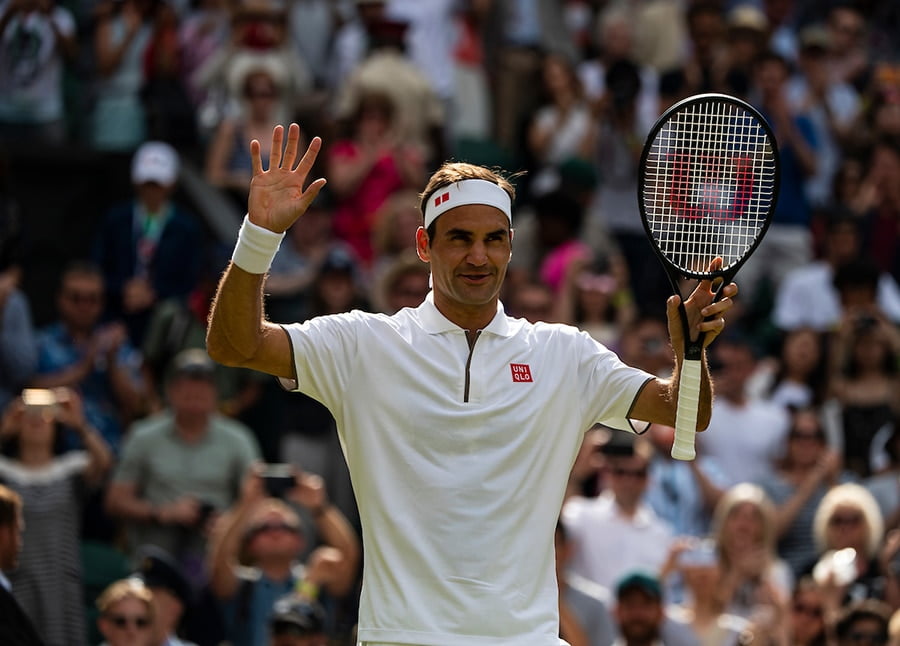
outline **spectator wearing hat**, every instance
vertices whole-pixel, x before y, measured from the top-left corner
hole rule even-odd
[[[277,598],[298,591],[308,599],[339,600],[350,592],[357,580],[360,555],[359,539],[343,514],[328,501],[322,477],[292,469],[287,476],[293,480],[275,489],[265,470],[257,466],[247,472],[240,499],[218,522],[209,552],[210,589],[222,604],[227,636],[235,646],[255,646],[266,642],[267,622]],[[322,543],[310,552],[305,562],[301,562],[301,556],[312,543],[312,536],[308,536],[298,514],[289,504],[306,510]]]
[[[140,548],[138,566],[135,575],[152,593],[152,602],[155,618],[153,626],[153,646],[196,646],[191,642],[183,641],[178,636],[181,621],[192,604],[193,598],[190,584],[181,572],[178,563],[165,551],[151,545]]]
[[[836,646],[859,646],[863,644],[870,646],[884,646],[888,644],[891,613],[891,608],[881,601],[869,598],[853,602],[842,608],[839,616],[831,631],[835,638]]]
[[[661,586],[659,580],[651,573],[641,570],[627,571],[618,581],[615,586],[616,601],[613,613],[620,635],[613,643],[613,646],[662,646],[661,634],[665,616]]]
[[[122,318],[126,324],[132,344],[139,347],[154,307],[161,300],[172,298],[186,298],[198,283],[203,255],[204,242],[201,228],[193,216],[172,199],[177,183],[180,163],[178,153],[168,144],[153,140],[142,145],[133,156],[131,171],[134,199],[110,208],[94,242],[94,259],[100,266],[108,285],[107,315],[112,318]]]
[[[169,552],[195,587],[205,579],[202,567],[207,522],[212,515],[229,507],[239,494],[241,481],[250,464],[259,459],[259,448],[249,429],[238,422],[216,413],[218,401],[213,364],[204,350],[190,349],[177,354],[167,386],[168,408],[133,424],[124,443],[121,457],[106,496],[106,508],[111,515],[124,521],[129,531],[132,549],[140,545],[153,544]]]
[[[269,620],[270,641],[268,646],[326,646],[327,638],[324,629],[324,611],[319,603],[294,595],[281,598],[276,602]]]

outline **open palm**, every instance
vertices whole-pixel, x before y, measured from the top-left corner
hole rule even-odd
[[[283,147],[284,128],[281,124],[274,127],[268,169],[263,171],[259,141],[254,139],[250,145],[253,173],[250,187],[248,216],[252,223],[278,233],[284,232],[304,213],[326,182],[324,178],[317,179],[304,190],[305,183],[323,142],[317,137],[313,138],[304,155],[296,165],[300,136],[300,128],[295,122],[288,127],[287,145]]]

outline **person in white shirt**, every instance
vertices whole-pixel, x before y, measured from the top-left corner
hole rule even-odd
[[[569,568],[571,572],[612,590],[623,575],[633,569],[644,568],[654,572],[659,571],[665,561],[673,536],[672,528],[665,521],[661,520],[644,500],[647,489],[652,447],[645,439],[637,438],[628,454],[607,456],[604,467],[606,488],[597,498],[572,497],[567,500],[562,512],[562,520],[572,539],[573,552]]]
[[[247,214],[231,261],[216,292],[207,335],[207,350],[215,360],[272,374],[326,405],[334,416],[358,501],[365,557],[357,637],[361,643],[548,646],[560,644],[553,534],[571,467],[586,429],[596,422],[628,430],[629,419],[674,424],[678,376],[662,380],[627,365],[585,333],[564,325],[527,322],[506,316],[499,295],[511,254],[513,188],[506,179],[486,168],[463,163],[447,163],[428,180],[420,205],[425,220],[416,233],[417,255],[431,267],[433,289],[421,305],[389,316],[358,311],[314,318],[302,324],[277,325],[264,319],[262,301],[265,274],[285,232],[304,212],[326,181],[320,178],[305,186],[322,141],[316,136],[301,157],[299,125],[290,124],[284,148],[284,127],[274,128],[269,171],[262,171],[259,141],[250,142],[254,171]],[[725,298],[715,304],[708,280],[685,301],[690,335],[707,330],[707,342],[719,334],[738,287],[725,286]],[[684,335],[678,315],[679,298],[668,300],[669,331],[680,362]],[[698,428],[706,427],[711,406],[709,374],[703,377]]]

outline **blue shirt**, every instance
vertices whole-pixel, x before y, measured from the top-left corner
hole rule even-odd
[[[223,615],[225,620],[226,636],[234,646],[255,646],[269,643],[268,621],[276,601],[282,597],[290,594],[294,591],[298,578],[296,570],[284,581],[276,582],[268,578],[260,571],[254,568],[240,568],[239,573],[240,584],[234,597],[222,603]]]
[[[123,430],[118,408],[106,365],[102,360],[96,360],[91,372],[78,385],[78,390],[83,402],[85,416],[88,422],[98,430],[114,452],[118,452]],[[88,348],[76,345],[60,321],[42,328],[38,335],[38,356],[37,375],[43,375],[55,373],[81,362]],[[117,363],[126,368],[135,384],[140,380],[141,355],[126,340],[119,349],[117,355]]]

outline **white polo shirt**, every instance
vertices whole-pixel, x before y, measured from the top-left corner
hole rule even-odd
[[[622,364],[614,353],[571,326],[530,323],[506,316],[500,303],[495,318],[479,335],[471,352],[464,331],[439,313],[430,294],[421,306],[389,316],[355,311],[285,326],[291,341],[299,390],[322,402],[334,415],[359,507],[365,553],[358,633],[360,641],[445,646],[485,646],[490,645],[547,646],[559,644],[553,537],[568,475],[585,431],[597,422],[629,430],[626,418],[639,390],[653,376]]]

